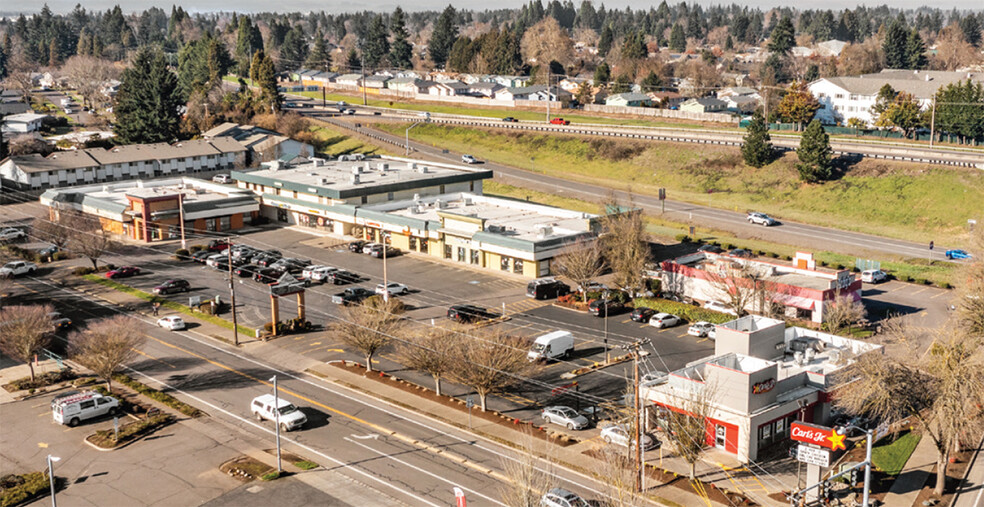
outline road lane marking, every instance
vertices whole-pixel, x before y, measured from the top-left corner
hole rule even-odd
[[[160,359],[142,351],[134,348],[133,351],[152,360],[159,362],[168,366],[173,369],[176,369],[176,366],[166,361]],[[151,336],[145,334],[147,336]]]

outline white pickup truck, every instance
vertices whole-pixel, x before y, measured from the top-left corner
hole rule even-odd
[[[31,262],[21,261],[12,261],[4,265],[0,270],[0,277],[14,277],[29,274],[33,274],[37,269],[37,265]]]

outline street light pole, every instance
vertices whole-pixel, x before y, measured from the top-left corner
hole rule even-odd
[[[389,291],[387,271],[387,246],[388,248],[387,240],[390,236],[384,231],[380,231],[381,235],[383,256],[383,277],[384,287],[383,298],[386,303],[389,299]]]
[[[274,407],[275,413],[276,433],[277,455],[277,465],[278,473],[282,473],[281,448],[280,422],[279,418],[280,414],[278,387],[276,374],[270,379],[273,383],[274,391]]]
[[[406,151],[405,152],[405,156],[409,156],[410,154],[409,134],[409,130],[421,124],[421,122],[417,122],[415,123],[414,123],[406,129],[405,133],[406,137],[405,147]]]
[[[237,318],[236,311],[236,304],[234,287],[233,276],[232,247],[232,243],[230,242],[227,247],[228,259],[228,281],[230,292],[230,302],[232,315],[234,338],[234,345],[239,347]]]
[[[47,455],[47,463],[49,479],[50,487],[51,499],[52,507],[57,507],[55,492],[55,483],[53,473],[53,468],[52,463],[55,462],[60,461],[60,458],[51,455]]]

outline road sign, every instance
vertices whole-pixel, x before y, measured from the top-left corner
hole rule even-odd
[[[791,431],[790,435],[793,440],[801,442],[814,444],[834,450],[842,449],[846,449],[844,442],[846,435],[840,435],[833,428],[795,421],[790,426]]]
[[[801,443],[798,447],[796,455],[798,461],[822,467],[828,467],[830,463],[830,451],[822,449],[811,447]]]
[[[876,442],[880,440],[886,436],[890,433],[890,424],[886,421],[882,421],[877,427],[875,431],[874,442]]]
[[[471,396],[468,396],[466,399],[466,406],[467,408],[471,408],[475,405]]]

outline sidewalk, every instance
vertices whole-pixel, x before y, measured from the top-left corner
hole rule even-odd
[[[896,478],[884,499],[884,505],[896,507],[911,507],[933,471],[936,463],[937,453],[931,438],[924,434],[901,472]]]

